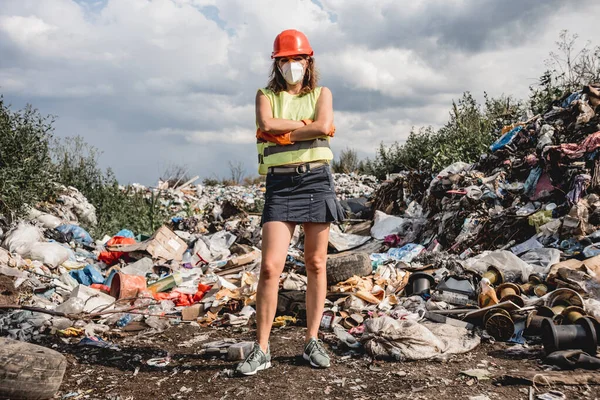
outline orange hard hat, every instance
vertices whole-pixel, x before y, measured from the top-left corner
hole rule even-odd
[[[273,46],[273,50],[271,58],[282,57],[296,55],[305,55],[312,56],[314,53],[307,38],[303,33],[296,30],[290,29],[282,32],[276,37]]]

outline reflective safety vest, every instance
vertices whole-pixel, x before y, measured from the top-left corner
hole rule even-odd
[[[269,167],[297,163],[311,162],[319,160],[333,160],[333,154],[329,146],[330,137],[324,137],[315,139],[308,141],[298,141],[291,145],[278,145],[274,143],[257,141],[258,158],[259,166],[258,172],[262,175],[267,175]],[[304,119],[315,119],[316,104],[321,92],[321,87],[317,87],[310,93],[303,96],[292,95],[284,91],[277,94],[268,89],[259,89],[270,101],[274,118],[286,119],[300,121]]]

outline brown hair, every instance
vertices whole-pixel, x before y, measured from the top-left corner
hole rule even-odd
[[[319,77],[315,66],[314,57],[307,57],[307,65],[303,80],[303,84],[299,96],[305,95],[313,91],[317,86]],[[287,84],[278,67],[277,60],[276,58],[273,62],[270,72],[269,81],[266,88],[277,94],[287,89]]]

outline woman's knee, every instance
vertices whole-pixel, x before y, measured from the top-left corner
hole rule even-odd
[[[327,256],[325,255],[312,255],[307,257],[305,255],[305,264],[307,271],[318,273],[325,273],[326,268]]]
[[[270,280],[279,279],[284,265],[280,265],[280,263],[270,260],[263,260],[261,267],[260,274],[260,278],[266,280]]]

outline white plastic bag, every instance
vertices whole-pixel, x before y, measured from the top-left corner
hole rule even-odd
[[[69,259],[70,251],[57,243],[34,243],[30,248],[27,257],[33,260],[37,260],[53,268],[55,268],[62,264]]]
[[[531,266],[509,251],[499,250],[498,251],[484,252],[474,257],[465,260],[465,266],[467,270],[473,271],[481,275],[487,271],[490,265],[499,269],[504,274],[506,282],[517,282],[520,280],[527,282],[530,274],[533,272],[533,267]]]
[[[53,229],[62,224],[62,220],[56,216],[46,213],[40,211],[36,209],[31,209],[28,215],[28,219],[37,221],[41,223],[44,228],[49,229]]]
[[[401,232],[404,223],[408,221],[404,218],[388,215],[380,211],[375,212],[374,224],[371,230],[371,236],[377,239],[383,240],[387,236],[393,234]]]
[[[42,232],[38,227],[25,223],[21,223],[7,233],[4,241],[3,246],[11,252],[23,256],[28,253],[33,244],[44,240]]]

